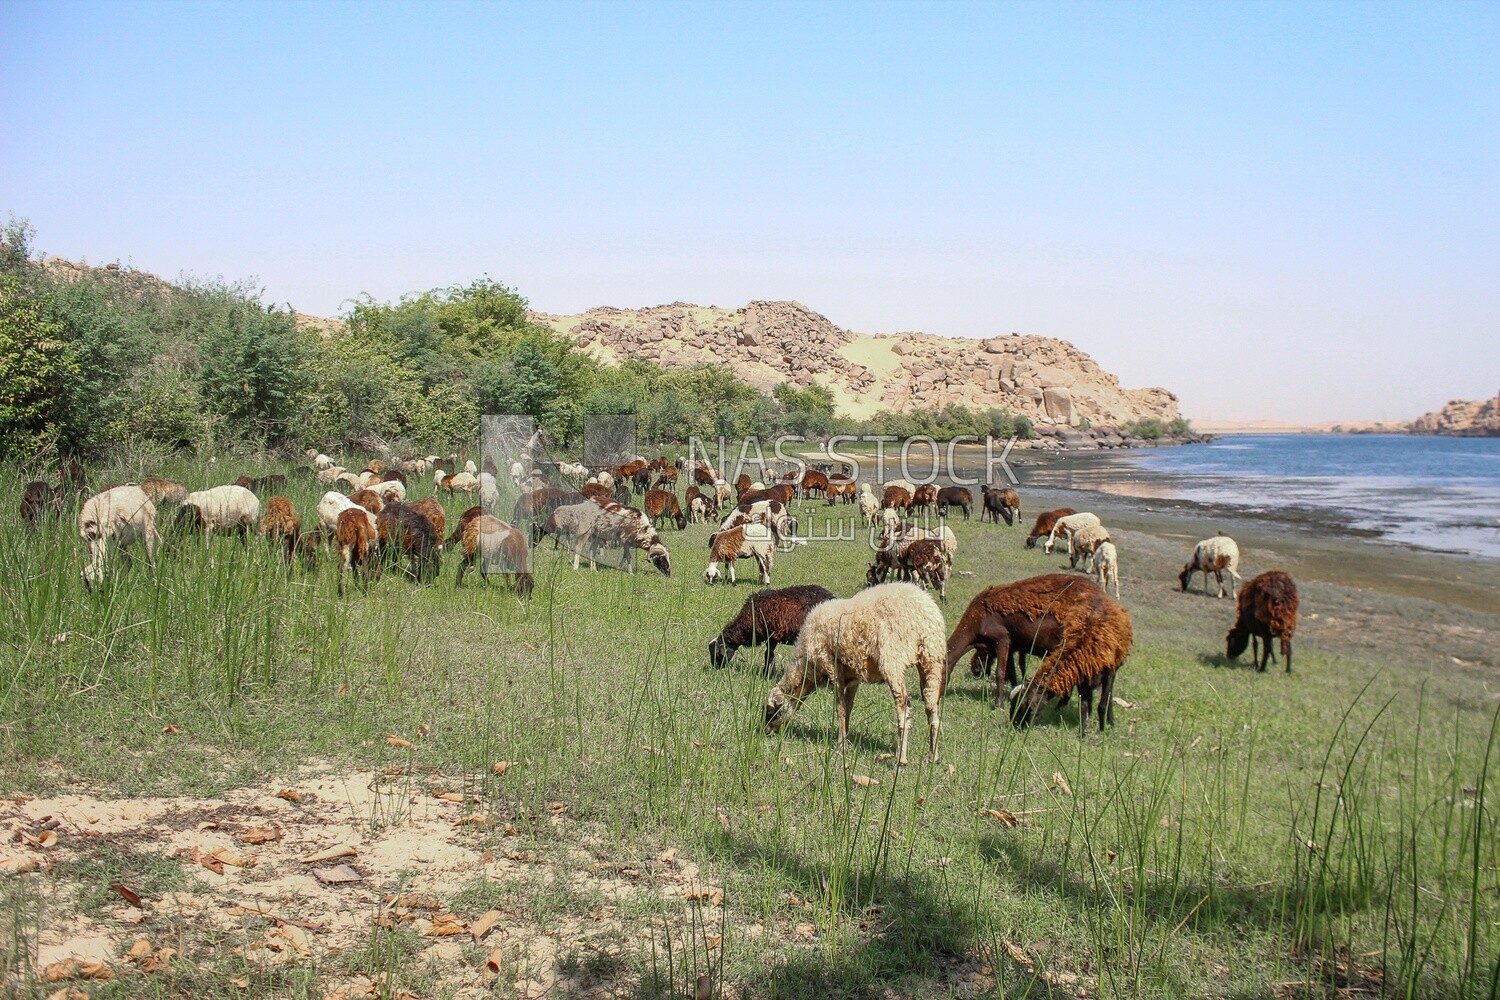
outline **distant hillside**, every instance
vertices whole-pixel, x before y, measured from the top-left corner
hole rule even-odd
[[[1481,401],[1452,400],[1440,410],[1426,414],[1413,421],[1408,428],[1410,433],[1436,435],[1474,437],[1487,437],[1500,436],[1500,395]]]
[[[800,386],[816,381],[833,391],[840,414],[862,419],[882,409],[897,411],[958,403],[973,407],[1007,407],[1044,426],[1117,425],[1152,418],[1168,423],[1178,416],[1177,397],[1164,388],[1125,389],[1089,356],[1063,340],[1018,334],[981,340],[912,333],[874,335],[851,332],[796,302],[755,301],[740,309],[722,309],[681,303],[631,310],[603,306],[578,315],[535,314],[536,319],[573,338],[580,347],[607,363],[638,357],[672,367],[711,362],[729,365],[739,376],[766,391],[785,381]]]

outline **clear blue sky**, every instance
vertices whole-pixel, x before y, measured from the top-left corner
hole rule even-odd
[[[1307,420],[1412,417],[1453,397],[1481,398],[1500,388],[1500,4],[616,4],[452,5],[0,3],[0,209],[31,219],[45,253],[125,262],[166,275],[258,277],[269,299],[328,316],[359,292],[386,298],[489,274],[551,312],[684,301],[735,307],[753,298],[795,298],[850,329],[982,336],[1018,330],[1070,339],[1131,385],[1168,385],[1191,417]]]

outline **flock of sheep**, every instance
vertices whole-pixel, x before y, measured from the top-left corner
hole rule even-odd
[[[719,521],[709,540],[705,582],[736,582],[736,562],[753,560],[762,586],[769,587],[775,554],[803,544],[792,509],[794,499],[856,504],[875,546],[864,589],[843,600],[819,585],[757,590],[709,646],[710,663],[723,668],[741,647],[759,646],[770,673],[777,645],[793,645],[792,657],[766,703],[766,726],[775,730],[818,687],[834,688],[841,744],[856,690],[861,683],[886,683],[897,709],[898,763],[906,763],[911,711],[905,676],[915,666],[929,723],[929,758],[937,760],[940,702],[957,662],[972,652],[972,675],[995,674],[995,707],[1009,699],[1012,722],[1025,726],[1046,705],[1079,694],[1085,728],[1098,694],[1098,726],[1113,722],[1113,684],[1134,642],[1130,617],[1121,604],[1117,547],[1098,515],[1063,508],[1038,515],[1025,547],[1067,545],[1070,567],[1088,572],[1051,573],[987,588],[971,601],[950,634],[931,590],[944,600],[959,542],[947,523],[922,528],[911,515],[932,512],[943,523],[955,506],[968,518],[975,503],[968,488],[893,481],[876,491],[827,469],[799,468],[766,484],[742,474],[732,486],[706,463],[635,460],[595,471],[568,462],[529,468],[517,461],[509,467],[509,485],[517,495],[509,522],[497,516],[502,493],[496,467],[434,456],[372,461],[358,474],[310,451],[317,483],[330,487],[316,504],[316,525],[305,529],[294,504],[284,495],[259,496],[286,488],[286,476],[249,477],[197,491],[161,478],[111,487],[84,500],[77,523],[89,554],[82,578],[89,587],[105,580],[110,552],[140,544],[154,568],[161,541],[157,510],[170,505],[179,531],[257,533],[277,546],[289,564],[313,565],[325,549],[337,555],[340,594],[349,575],[366,584],[386,565],[405,561],[405,572],[421,583],[436,576],[444,547],[459,547],[458,584],[470,569],[506,575],[519,596],[530,595],[532,548],[546,535],[572,550],[575,571],[585,553],[594,569],[602,552],[619,549],[625,570],[633,573],[637,551],[668,576],[671,556],[656,529],[664,522]],[[1289,672],[1298,593],[1286,573],[1267,572],[1240,586],[1238,546],[1223,534],[1199,542],[1178,578],[1184,592],[1196,573],[1214,574],[1222,599],[1226,575],[1238,608],[1225,650],[1234,659],[1250,644],[1257,669],[1265,670],[1276,638]],[[61,511],[64,494],[82,489],[82,470],[72,464],[59,485],[28,483],[20,509],[27,523]],[[1021,501],[1014,489],[983,486],[980,519],[1019,525]],[[476,498],[449,535],[439,491]],[[431,471],[433,498],[409,499],[410,482]],[[1042,665],[1026,679],[1027,656],[1040,656]],[[681,478],[692,480],[680,503],[675,488]]]

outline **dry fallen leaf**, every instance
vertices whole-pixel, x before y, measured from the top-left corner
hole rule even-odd
[[[433,796],[440,800],[455,803],[460,803],[464,802],[464,798],[462,794],[454,792],[448,792],[442,789],[438,789],[433,791]]]
[[[60,982],[66,979],[74,978],[77,974],[78,962],[73,959],[66,959],[48,964],[40,971],[40,978],[43,982],[50,983]]]
[[[722,944],[722,935],[712,935],[707,938],[706,943],[708,949],[716,949]]]
[[[48,829],[39,836],[34,836],[22,831],[21,836],[25,843],[40,850],[46,850],[56,845],[58,837],[56,831]]]
[[[46,1000],[90,1000],[89,996],[82,991],[66,987],[63,987],[47,995]]]
[[[1113,697],[1114,704],[1125,709],[1133,709],[1134,705],[1124,699],[1117,697]]]
[[[357,852],[354,847],[347,845],[338,845],[301,858],[300,863],[307,864],[331,860],[338,858],[356,856]]]
[[[715,906],[722,905],[724,893],[722,888],[708,888],[699,886],[685,893],[684,898],[690,902],[705,902]]]
[[[1112,863],[1117,857],[1118,855],[1116,851],[1112,849],[1108,849],[1106,853],[1107,853],[1107,860]]]
[[[1072,789],[1066,779],[1061,772],[1055,772],[1053,776],[1053,782],[1063,793],[1069,796],[1073,795]]]
[[[177,734],[181,732],[180,727],[174,724],[169,724],[163,728],[163,734]]]
[[[176,954],[176,950],[168,947],[160,949],[145,959],[141,964],[142,971],[148,973],[156,972],[160,968],[168,964]]]
[[[479,826],[487,826],[489,823],[489,818],[482,814],[473,814],[462,817],[455,822],[455,825],[462,826],[466,825]]]
[[[496,910],[489,910],[470,925],[469,933],[476,942],[480,940],[494,928],[503,917],[503,912]]]
[[[486,966],[489,971],[496,974],[500,972],[502,965],[502,950],[498,947],[491,950],[486,962]]]
[[[503,834],[506,836],[515,836],[519,833],[517,827],[512,823],[506,822],[503,827]]]
[[[952,776],[956,774],[956,765],[950,763],[946,765],[946,769],[949,776]]]
[[[1007,827],[1016,827],[1019,821],[1016,816],[1009,811],[1004,809],[985,809],[982,813],[1000,822]]]
[[[880,785],[879,781],[863,774],[855,774],[851,777],[854,783],[862,787],[870,787],[874,785]]]
[[[701,973],[697,978],[695,985],[694,1000],[710,1000],[711,996],[711,977],[706,973]],[[710,944],[710,948],[715,947],[715,944]],[[716,942],[718,939],[710,939]]]
[[[492,769],[495,774],[499,775],[503,775],[509,767],[515,766],[516,762],[512,761],[499,761],[494,764]]]
[[[205,853],[194,847],[191,852],[191,859],[206,869],[220,875],[225,873],[224,862],[210,853]]]
[[[110,883],[110,888],[117,893],[130,905],[137,908],[143,908],[143,901],[141,896],[133,890],[119,882]]]
[[[423,723],[418,727],[418,735],[421,737],[425,737],[429,735],[431,728],[429,724]]]
[[[266,826],[253,826],[248,828],[240,835],[239,840],[243,843],[253,845],[260,845],[280,840],[282,836],[282,832],[279,828]]]
[[[141,937],[134,942],[126,954],[126,958],[132,961],[138,961],[151,953],[152,949],[151,943],[149,939],[145,937]]]
[[[301,799],[301,794],[295,790],[289,788],[280,790],[276,793],[276,797],[294,803],[300,803]]]
[[[568,807],[566,803],[561,801],[549,801],[546,806],[547,810],[555,815],[566,811]]]
[[[415,749],[415,744],[398,736],[392,735],[388,735],[385,740],[389,745],[400,748],[411,749]]]
[[[252,867],[256,864],[258,859],[253,856],[243,854],[231,847],[222,847],[212,852],[212,856],[224,864],[240,868]]]

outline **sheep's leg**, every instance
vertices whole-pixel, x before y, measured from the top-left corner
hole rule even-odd
[[[765,642],[765,669],[767,674],[771,674],[774,669],[774,656],[776,645],[776,640],[768,637]]]
[[[898,743],[897,766],[906,766],[908,762],[908,744],[911,719],[910,699],[905,687],[904,678],[898,678],[890,684],[896,711],[898,730]]]
[[[857,683],[840,686],[837,692],[837,716],[838,744],[841,751],[847,747],[848,730],[848,723],[857,687]]]
[[[1286,673],[1290,673],[1292,669],[1292,657],[1291,640],[1287,637],[1283,637],[1280,641],[1282,652],[1286,662]]]
[[[1102,732],[1106,716],[1110,727],[1115,724],[1113,709],[1114,705],[1113,686],[1115,681],[1116,671],[1112,670],[1107,673],[1104,681],[1102,694],[1103,700],[1100,707],[1100,727]]]
[[[737,585],[736,569],[737,557],[727,560],[729,582],[733,586]]]
[[[1087,724],[1093,712],[1093,699],[1094,693],[1091,686],[1082,683],[1077,686],[1080,699],[1080,738],[1086,738]]]

